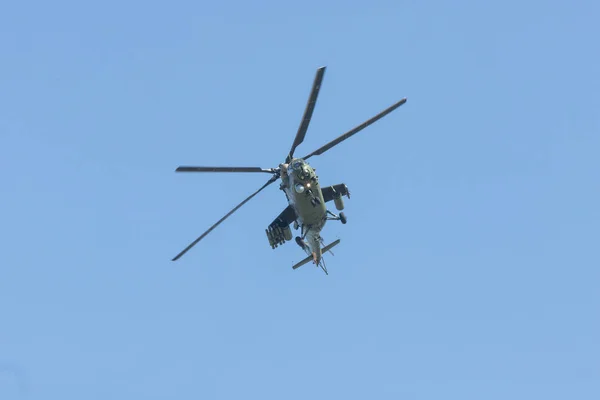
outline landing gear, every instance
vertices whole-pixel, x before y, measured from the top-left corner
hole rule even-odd
[[[296,236],[295,239],[295,240],[299,247],[300,247],[304,250],[306,247],[306,245],[304,241],[300,236]]]
[[[327,214],[331,215],[325,219],[330,220],[339,220],[342,224],[346,224],[347,222],[346,216],[345,216],[344,212],[342,212],[338,215],[334,214],[334,213],[328,210],[327,209]]]

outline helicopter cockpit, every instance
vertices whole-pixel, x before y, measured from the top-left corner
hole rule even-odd
[[[300,181],[307,181],[311,179],[314,175],[312,170],[309,165],[305,161],[301,160],[294,160],[291,164],[289,168],[288,173],[293,174],[296,179]]]
[[[291,172],[301,171],[303,166],[307,163],[302,160],[294,160],[287,169]]]

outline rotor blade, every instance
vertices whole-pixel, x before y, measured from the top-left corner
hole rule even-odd
[[[302,143],[305,137],[314,110],[326,67],[324,66],[317,69],[311,92],[307,103],[303,117],[290,151],[288,157],[288,162],[291,160],[295,151],[296,147]]]
[[[330,149],[365,128],[378,120],[391,112],[400,106],[404,104],[408,99],[404,98],[365,122],[342,135],[316,150],[311,153],[303,158],[305,160],[312,156],[319,155]]]
[[[189,166],[181,166],[176,169],[176,172],[256,172],[273,173],[276,171],[273,169],[265,169],[258,167],[211,167]]]
[[[234,208],[199,237],[189,245],[182,251],[176,256],[171,261],[175,261],[177,260],[195,245],[207,235],[215,228],[247,202],[269,185],[277,180],[279,176],[275,174],[270,180],[259,189],[239,204]]]

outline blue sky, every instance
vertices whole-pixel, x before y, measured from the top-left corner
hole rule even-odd
[[[600,61],[597,49],[599,4],[592,1],[420,2],[412,1],[364,2],[129,2],[106,1],[95,4],[61,0],[53,2],[9,2],[0,11],[0,174],[3,187],[0,206],[0,399],[62,399],[368,399],[596,399],[600,394],[599,256],[600,190],[598,178]],[[175,264],[170,259],[265,180],[265,175],[174,174],[177,165],[242,165],[276,167],[285,157],[299,124],[317,66],[328,67],[308,134],[298,153],[306,154],[406,96],[407,104],[328,153],[311,159],[323,184],[347,183],[353,195],[346,203],[347,225],[330,221],[323,233],[326,243],[341,238],[334,257],[328,256],[329,277],[309,264],[294,272],[290,266],[304,256],[293,242],[272,251],[263,230],[286,204],[276,185],[260,194]]]

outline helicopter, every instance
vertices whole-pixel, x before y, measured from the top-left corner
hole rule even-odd
[[[339,238],[326,246],[320,234],[328,220],[336,220],[346,225],[347,220],[343,211],[344,207],[343,197],[351,198],[347,185],[343,183],[322,187],[315,169],[306,161],[312,157],[322,154],[398,108],[406,102],[408,98],[403,98],[373,117],[305,156],[300,158],[294,157],[296,148],[304,141],[318,97],[326,68],[322,66],[317,69],[307,104],[297,133],[284,162],[276,168],[242,167],[179,166],[175,172],[253,173],[264,173],[272,175],[267,182],[235,207],[172,259],[175,262],[225,220],[264,189],[281,178],[280,188],[284,193],[289,204],[265,229],[269,244],[273,249],[293,239],[291,224],[295,230],[300,229],[300,235],[294,238],[295,242],[307,254],[306,258],[292,266],[294,270],[311,261],[328,275],[323,255],[326,251],[332,254],[331,249],[341,242]],[[339,215],[328,209],[326,203],[332,200]]]

